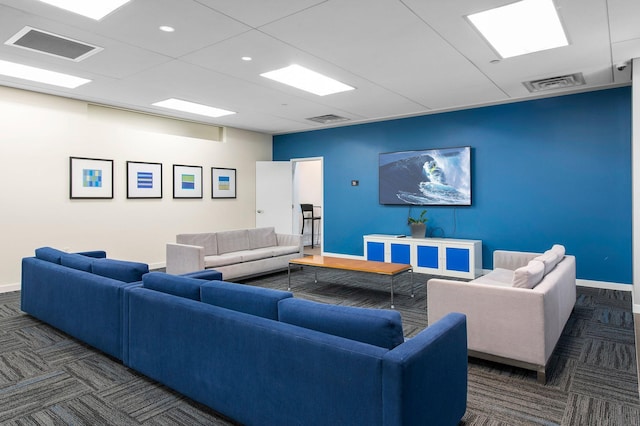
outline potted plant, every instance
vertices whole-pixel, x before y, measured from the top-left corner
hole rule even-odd
[[[417,219],[409,216],[408,220],[408,224],[411,230],[411,236],[414,238],[424,238],[426,234],[426,223],[428,219],[425,216],[428,210],[424,209],[420,214]]]

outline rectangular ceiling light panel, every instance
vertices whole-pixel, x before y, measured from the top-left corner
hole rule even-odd
[[[467,18],[477,29],[498,53],[502,58],[506,58],[569,45],[568,41],[556,9],[553,0],[523,0],[505,6],[470,15]]]
[[[235,112],[222,109],[200,104],[172,98],[164,100],[152,104],[152,105],[175,110],[186,112],[194,114],[216,118],[228,115],[235,114]]]
[[[61,58],[72,60],[78,62],[103,50],[102,48],[55,34],[26,26],[4,43],[5,44]]]
[[[4,75],[10,77],[43,83],[62,87],[74,89],[91,81],[91,80],[43,69],[1,60],[0,61],[0,75]]]
[[[262,76],[299,89],[321,96],[328,95],[345,91],[354,90],[354,87],[345,84],[316,72],[295,64],[284,68],[260,74]]]
[[[51,5],[98,21],[131,0],[40,0],[40,1]]]

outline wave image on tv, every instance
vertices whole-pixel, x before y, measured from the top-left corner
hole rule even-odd
[[[470,147],[451,148],[385,153],[380,154],[379,161],[379,199],[381,204],[441,205],[471,205],[471,192]]]

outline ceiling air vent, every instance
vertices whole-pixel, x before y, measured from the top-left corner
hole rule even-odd
[[[585,83],[582,73],[573,74],[542,79],[523,83],[530,92],[537,92],[560,89],[568,88],[576,86],[584,85]]]
[[[331,114],[326,114],[328,115],[324,115],[315,117],[307,118],[307,120],[308,120],[323,124],[327,124],[341,122],[350,120],[349,118],[343,117],[337,115]]]
[[[25,27],[8,40],[5,44],[45,54],[78,62],[102,50],[102,48],[55,34],[29,27]]]

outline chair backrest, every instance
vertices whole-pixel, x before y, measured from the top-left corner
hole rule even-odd
[[[313,206],[312,204],[300,204],[301,209],[303,217],[308,217],[312,218],[314,217],[314,213]],[[305,216],[305,213],[310,213],[310,216]]]

